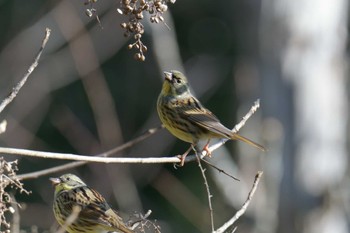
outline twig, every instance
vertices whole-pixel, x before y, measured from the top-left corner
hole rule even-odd
[[[221,173],[222,173],[231,178],[237,181],[241,181],[239,179],[231,175],[222,169],[216,166],[203,158],[200,160],[206,163],[206,164],[212,167]]]
[[[50,174],[70,169],[86,164],[89,161],[79,161],[77,162],[73,162],[55,167],[42,170],[35,172],[28,173],[17,176],[19,180],[31,179]],[[145,133],[138,137],[120,146],[96,156],[107,157],[122,151],[133,146],[138,143],[144,140],[157,132],[161,129],[165,127],[162,125],[155,128],[148,129]]]
[[[257,99],[254,103],[254,104],[249,111],[242,119],[238,124],[236,124],[232,131],[235,133],[237,133],[245,124],[250,117],[257,111],[260,106],[260,99]]]
[[[214,232],[215,227],[214,226],[214,221],[213,210],[211,201],[212,195],[211,196],[209,185],[206,177],[205,172],[206,169],[203,168],[201,164],[201,159],[199,155],[197,153],[194,147],[193,149],[195,152],[198,164],[198,166],[200,169],[204,182],[206,189],[208,200],[209,209],[210,213],[211,227],[211,232]]]
[[[22,79],[13,89],[9,95],[4,99],[0,105],[0,113],[2,112],[7,105],[13,101],[13,100],[17,95],[19,91],[26,82],[28,78],[37,66],[42,53],[44,48],[45,48],[46,44],[48,41],[50,34],[51,30],[48,28],[46,28],[46,32],[40,49],[34,61],[30,67],[29,68],[27,72]]]
[[[81,161],[77,161],[79,162],[72,162],[62,165],[46,169],[34,172],[19,175],[16,177],[20,180],[24,180],[33,179],[43,176],[58,172],[70,169],[81,166],[87,163],[88,162]]]
[[[244,214],[252,199],[254,195],[261,177],[263,174],[263,172],[259,170],[255,177],[252,187],[248,195],[247,199],[242,206],[241,209],[238,210],[232,218],[215,231],[212,232],[214,233],[222,233],[224,232],[231,226]]]

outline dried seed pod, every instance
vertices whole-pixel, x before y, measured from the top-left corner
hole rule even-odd
[[[166,12],[168,8],[168,6],[164,4],[161,4],[159,8],[160,8],[162,12]]]
[[[134,57],[136,60],[140,60],[142,56],[140,53],[136,53],[134,56]]]
[[[143,15],[141,11],[140,14],[139,12],[136,16],[137,19],[143,19]]]
[[[142,52],[145,52],[143,53],[147,52],[147,47],[144,45],[142,45],[141,48],[142,48]]]
[[[134,38],[136,39],[134,40],[139,40],[142,36],[140,33],[136,33],[138,34],[135,34]]]

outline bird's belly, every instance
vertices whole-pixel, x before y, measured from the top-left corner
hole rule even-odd
[[[194,143],[195,140],[194,140],[192,135],[188,132],[185,131],[178,128],[167,125],[165,126],[168,130],[168,131],[176,137],[180,139],[181,140],[186,141],[184,142]]]

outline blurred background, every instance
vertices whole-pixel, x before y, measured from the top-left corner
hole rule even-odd
[[[156,110],[156,100],[160,90],[164,71],[174,69],[185,72],[197,97],[228,127],[234,127],[259,97],[261,101],[261,107],[241,130],[241,134],[266,146],[269,150],[265,153],[238,142],[229,142],[213,154],[209,161],[240,179],[240,183],[208,167],[207,174],[211,188],[216,227],[221,226],[239,209],[245,200],[257,171],[265,171],[260,185],[246,213],[236,224],[238,232],[257,233],[292,232],[315,233],[329,232],[350,233],[350,197],[348,120],[349,116],[348,52],[349,4],[347,0],[230,0],[202,0],[178,1],[174,4],[168,4],[169,9],[164,15],[166,24],[151,24],[145,14],[145,33],[142,39],[148,48],[145,63],[133,59],[134,51],[129,51],[126,46],[133,42],[133,38],[125,38],[119,24],[129,19],[118,13],[119,1],[100,0],[95,5],[103,30],[95,18],[86,17],[84,1],[2,0],[0,4],[1,31],[0,44],[0,100],[4,99],[26,72],[39,49],[46,27],[52,28],[51,36],[39,65],[12,104],[2,112],[0,120],[7,119],[8,125],[6,133],[0,135],[0,146],[5,147],[24,148],[45,151],[93,155],[116,147],[140,135],[148,129],[161,125]],[[17,193],[16,200],[24,206],[19,213],[20,229],[29,232],[53,231],[57,227],[52,213],[53,189],[47,178],[69,172],[79,175],[84,181],[104,195],[110,204],[126,218],[132,213],[152,210],[151,219],[156,219],[163,232],[211,232],[206,190],[197,164],[192,162],[177,170],[170,164],[137,165],[99,164],[93,163],[59,173],[24,181],[25,187],[33,192],[29,196]],[[189,144],[176,139],[164,129],[151,137],[116,156],[135,157],[172,156],[183,153]],[[9,156],[4,154],[7,161],[19,159],[19,174],[37,171],[67,163],[67,161]]]

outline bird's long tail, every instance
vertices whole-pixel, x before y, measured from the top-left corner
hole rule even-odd
[[[239,140],[255,147],[263,151],[266,151],[266,148],[263,146],[253,141],[238,134],[232,134],[234,135],[230,138],[233,140]]]

